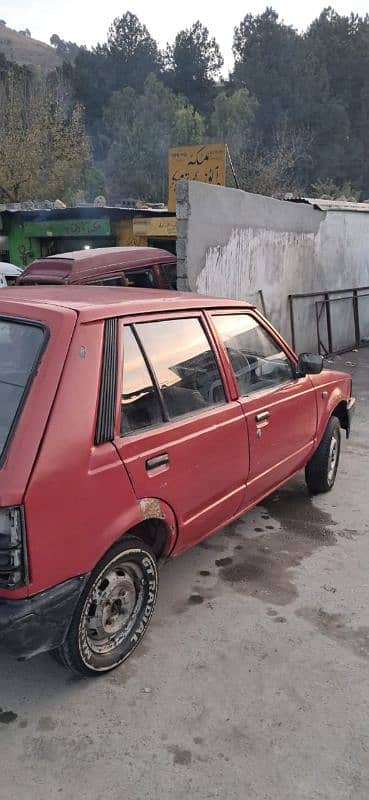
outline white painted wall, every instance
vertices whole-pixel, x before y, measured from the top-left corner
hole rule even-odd
[[[267,315],[287,339],[291,339],[288,302],[288,294],[369,286],[369,213],[345,211],[321,211],[307,204],[293,204],[225,188],[191,182],[182,184],[178,189],[177,203],[178,227],[179,288],[186,288],[202,293],[254,301],[258,291],[263,290]],[[315,301],[296,301],[296,349],[317,349]],[[354,336],[351,303],[341,301],[332,307],[332,319],[335,336],[334,345],[338,349]],[[361,302],[364,336],[369,337],[369,297]]]

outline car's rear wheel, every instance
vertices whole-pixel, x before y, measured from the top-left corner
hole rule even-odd
[[[305,473],[306,480],[309,490],[313,494],[323,493],[329,491],[333,488],[336,478],[339,463],[341,444],[341,432],[339,420],[334,416],[330,419],[320,445],[306,466]]]
[[[53,653],[57,660],[73,671],[85,675],[96,675],[107,672],[117,667],[129,657],[144,636],[155,607],[158,588],[158,573],[154,554],[146,544],[137,539],[130,538],[117,544],[101,561],[92,573],[78,604],[65,642]]]

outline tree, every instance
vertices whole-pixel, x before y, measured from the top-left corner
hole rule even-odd
[[[232,154],[236,155],[242,151],[247,145],[249,141],[251,129],[255,120],[255,115],[258,108],[258,103],[256,99],[252,97],[246,88],[241,88],[229,95],[224,91],[220,92],[216,97],[214,103],[214,109],[211,115],[209,128],[212,139],[228,144]]]
[[[266,140],[273,141],[275,130],[290,120],[293,127],[305,124],[305,99],[310,82],[300,37],[295,29],[280,22],[278,14],[269,6],[262,14],[255,16],[248,13],[235,30],[233,49],[235,60],[235,65],[231,81],[237,87],[246,87],[259,102],[258,123]]]
[[[113,78],[111,72],[108,53],[106,48],[99,45],[92,52],[82,47],[73,64],[64,63],[62,70],[64,79],[71,84],[75,96],[85,109],[87,127],[90,135],[93,139],[94,143],[95,156],[100,159],[106,156],[106,143],[100,141],[102,124],[103,110],[108,103],[113,90]]]
[[[369,188],[369,143],[367,133],[369,122],[369,16],[361,17],[355,14],[344,16],[338,14],[331,8],[326,8],[311,25],[304,38],[309,60],[316,59],[325,71],[328,88],[328,97],[318,117],[316,151],[318,155],[314,179],[327,175],[339,185],[350,179],[356,184]]]
[[[161,57],[156,43],[145,26],[140,21],[136,15],[128,11],[121,17],[115,19],[109,30],[107,48],[107,52],[109,56],[109,65],[113,72],[113,88],[116,90],[128,85],[138,91],[142,91],[145,81],[149,74],[159,74],[162,66]]]
[[[187,97],[196,110],[203,112],[208,110],[214,94],[215,81],[218,77],[223,64],[223,58],[218,45],[214,37],[210,37],[208,29],[197,20],[191,27],[178,33],[173,46],[168,47],[166,57],[168,71],[166,77],[171,88]]]
[[[202,116],[190,106],[181,104],[176,110],[174,114],[171,136],[171,143],[176,146],[197,144],[201,144],[206,139],[205,130],[205,122]],[[185,102],[184,98],[181,102]]]
[[[57,34],[53,34],[50,38],[50,44],[55,47],[56,51],[63,61],[74,62],[81,49],[76,43],[68,41],[62,40]]]
[[[16,202],[41,197],[61,198],[71,202],[74,192],[83,185],[85,174],[89,159],[89,145],[84,128],[83,111],[79,105],[75,105],[68,117],[59,101],[51,93],[46,81],[33,80],[27,83],[10,70],[6,81],[1,82],[0,95],[0,195],[8,200]]]
[[[288,193],[293,192],[297,194],[301,193],[302,188],[298,181],[298,173],[297,166],[300,160],[310,159],[311,142],[308,134],[303,134],[298,131],[291,131],[285,128],[280,128],[275,134],[272,144],[266,147],[256,140],[250,143],[247,150],[242,151],[234,158],[234,164],[240,188],[246,191],[257,193],[282,199]]]
[[[104,121],[112,136],[112,143],[105,166],[109,192],[113,200],[119,202],[123,195],[151,200],[165,200],[167,192],[167,153],[169,146],[185,143],[202,143],[204,134],[204,122],[200,115],[191,108],[185,99],[177,96],[160,82],[153,74],[146,79],[143,93],[139,96],[129,87],[113,95],[105,112]]]
[[[104,172],[98,165],[92,164],[87,170],[86,175],[84,196],[90,201],[92,201],[98,196],[105,196],[106,190],[106,184]]]
[[[361,194],[350,182],[348,182],[340,186],[336,185],[332,180],[328,179],[329,180],[320,180],[316,183],[312,185],[312,196],[321,199],[331,199],[336,200],[345,198],[347,201],[358,202]]]
[[[104,110],[108,105],[114,92],[120,91],[125,87],[130,87],[139,92],[143,91],[146,78],[152,73],[159,75],[162,64],[158,47],[146,28],[134,14],[128,12],[121,17],[115,19],[109,30],[108,42],[98,45],[91,51],[81,47],[73,65],[64,64],[64,75],[72,84],[76,97],[85,108],[88,131],[93,141],[95,157],[100,161],[105,160],[111,141],[111,137],[104,128],[103,121]]]
[[[235,32],[234,44],[235,64],[231,82],[236,86],[246,86],[259,101],[256,124],[263,149],[273,151],[276,133],[281,129],[298,132],[300,137],[310,139],[310,153],[296,162],[294,169],[297,182],[302,186],[311,184],[322,176],[331,178],[339,184],[356,175],[349,166],[350,152],[360,154],[362,150],[358,134],[352,140],[352,120],[354,115],[350,107],[349,96],[355,96],[355,87],[347,88],[348,77],[355,71],[351,40],[360,28],[359,19],[352,17],[343,19],[328,9],[313,24],[306,35],[300,35],[292,28],[283,24],[274,10],[268,7],[263,14],[257,16],[247,15]],[[333,66],[337,61],[337,72]]]

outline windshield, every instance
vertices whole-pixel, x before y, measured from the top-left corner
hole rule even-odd
[[[40,354],[45,336],[45,329],[34,323],[6,319],[0,317],[0,460],[4,454],[19,413]]]

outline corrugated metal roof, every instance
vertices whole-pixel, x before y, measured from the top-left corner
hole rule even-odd
[[[314,198],[302,197],[300,198],[288,198],[288,202],[301,203],[306,203],[313,206],[317,209],[323,211],[350,212],[354,212],[369,213],[369,202],[354,202],[346,200],[337,200],[321,198]]]
[[[157,214],[168,212],[168,208],[162,203],[143,203],[139,205],[135,205],[132,203],[113,205],[103,205],[91,203],[83,203],[77,206],[68,206],[58,205],[51,201],[45,200],[36,200],[34,201],[15,202],[5,203],[0,203],[0,213],[7,211],[11,212],[28,211],[67,211],[99,209],[132,211],[136,213],[143,211],[151,211]]]
[[[121,218],[146,217],[175,216],[175,214],[167,211],[167,209],[139,208],[111,206],[81,206],[61,208],[49,208],[45,207],[25,208],[23,204],[0,204],[0,214],[11,215],[18,215],[19,218],[26,219],[30,221],[77,219],[99,218],[106,216],[117,219]]]

